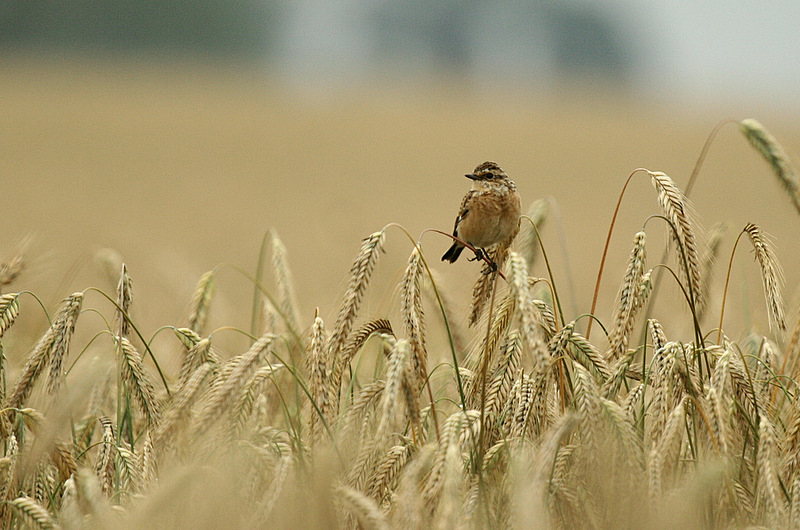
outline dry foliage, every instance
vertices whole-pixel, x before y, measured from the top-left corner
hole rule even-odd
[[[136,303],[128,267],[121,265],[117,292],[88,306],[87,291],[66,297],[39,339],[14,336],[16,322],[36,314],[24,291],[0,295],[0,341],[33,345],[28,355],[15,351],[11,368],[0,354],[3,405],[0,415],[0,528],[274,527],[279,528],[680,528],[785,527],[800,525],[800,388],[795,381],[800,352],[800,322],[786,341],[781,269],[770,241],[756,224],[743,229],[753,246],[766,301],[769,336],[732,328],[716,331],[702,316],[716,305],[708,303],[723,232],[715,230],[701,258],[702,233],[685,195],[665,173],[647,172],[671,229],[676,271],[663,280],[679,283],[682,297],[655,294],[652,255],[644,229],[634,235],[632,250],[603,337],[590,342],[585,332],[587,316],[562,314],[555,285],[530,273],[550,276],[532,257],[546,249],[527,225],[514,249],[495,249],[507,281],[488,270],[478,276],[471,316],[454,316],[421,247],[413,247],[398,286],[397,307],[378,318],[361,310],[388,233],[386,228],[365,238],[353,265],[338,315],[326,325],[318,310],[305,322],[297,306],[287,253],[275,232],[271,232],[274,293],[264,292],[273,321],[242,352],[218,352],[207,329],[217,280],[215,270],[203,275],[190,302],[185,327],[172,327],[175,349],[155,349],[130,314]],[[783,152],[757,122],[743,121],[742,128],[796,197],[795,174]],[[472,345],[461,347],[459,321],[475,324]],[[103,329],[81,309],[110,315]],[[545,217],[541,202],[529,214],[538,228]],[[6,394],[5,373],[17,376]],[[402,322],[395,332],[388,318]]]

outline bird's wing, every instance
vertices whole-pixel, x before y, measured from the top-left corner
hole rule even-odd
[[[474,197],[481,192],[478,190],[472,189],[465,195],[462,201],[459,211],[458,215],[455,221],[453,235],[458,237],[457,230],[460,223],[465,217],[469,211],[469,207],[470,203]]]

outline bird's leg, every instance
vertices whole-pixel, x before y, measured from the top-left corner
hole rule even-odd
[[[489,274],[497,271],[498,269],[497,263],[489,257],[489,254],[483,249],[478,249],[475,259],[485,260],[489,266],[489,270],[483,270],[484,274]]]
[[[472,258],[468,258],[468,261],[477,261],[482,260],[486,257],[487,257],[484,250],[479,248],[475,250],[475,256]]]

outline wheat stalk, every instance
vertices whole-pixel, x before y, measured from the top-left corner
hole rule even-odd
[[[658,194],[658,200],[666,216],[674,226],[675,232],[670,231],[678,247],[679,273],[685,277],[688,271],[688,291],[693,302],[699,309],[705,302],[701,297],[703,293],[695,230],[695,224],[689,201],[682,192],[667,175],[661,172],[648,172],[652,183]],[[685,269],[683,263],[685,259]]]
[[[544,371],[549,366],[551,359],[541,336],[541,327],[535,319],[538,312],[533,302],[528,285],[528,278],[527,267],[523,259],[516,252],[511,252],[508,261],[508,277],[510,293],[514,297],[516,310],[520,323],[520,335],[534,359],[536,369]]]
[[[15,321],[19,313],[19,293],[11,293],[0,296],[0,339]]]
[[[470,314],[468,322],[470,327],[474,326],[480,319],[486,306],[491,299],[495,284],[495,268],[491,266],[487,263],[483,263],[481,273],[475,283],[473,289],[472,301]],[[493,262],[498,270],[502,267],[508,256],[509,249],[507,245],[500,244],[487,252],[489,260]]]
[[[386,385],[382,399],[382,410],[380,422],[375,435],[375,440],[381,440],[393,422],[396,415],[398,400],[402,393],[406,398],[403,388],[411,383],[408,379],[408,375],[411,353],[410,343],[403,338],[394,342],[387,367]],[[411,409],[411,404],[407,403],[407,410]]]
[[[128,317],[132,300],[132,282],[126,266],[123,262],[121,269],[120,278],[117,287],[117,306],[115,309],[115,335],[121,337],[129,338],[129,326]]]
[[[116,434],[112,423],[110,419],[106,417],[101,417],[98,419],[103,428],[101,442],[98,449],[95,470],[103,494],[107,497],[111,496],[114,487],[113,483],[115,476],[115,457],[117,452],[116,439]]]
[[[49,389],[53,392],[58,388],[61,378],[61,364],[67,353],[77,317],[80,311],[83,298],[83,293],[75,293],[64,300],[49,329],[37,343],[27,361],[10,395],[7,406],[13,408],[21,408],[32,391],[35,383],[48,363],[50,363],[50,374]]]
[[[147,420],[148,425],[154,425],[157,421],[159,414],[159,407],[155,397],[155,391],[152,383],[146,373],[141,355],[126,337],[117,337],[118,349],[120,356],[120,369],[122,377],[128,391],[132,393],[135,400],[139,405],[141,412]]]
[[[202,408],[195,419],[195,432],[200,435],[207,431],[219,418],[223,409],[242,386],[256,368],[275,339],[275,335],[265,335],[255,342],[248,351],[238,359],[229,363],[228,370],[223,369],[218,383],[214,385]]]
[[[412,455],[413,446],[407,444],[392,446],[376,466],[374,475],[369,482],[369,486],[368,493],[370,497],[381,503],[396,483],[397,479],[404,467],[409,461]]]
[[[761,276],[771,329],[777,328],[781,332],[786,332],[786,325],[782,294],[783,274],[773,248],[768,238],[757,225],[750,223],[745,226],[744,231],[748,236],[754,248],[756,258],[761,270]]]
[[[283,364],[267,364],[257,369],[250,380],[245,384],[236,401],[236,403],[232,410],[230,425],[233,438],[235,438],[244,430],[245,424],[253,409],[256,398],[263,390],[264,386],[270,379],[274,377],[275,372],[283,368]]]
[[[670,413],[660,437],[655,442],[650,456],[649,469],[650,498],[658,499],[662,494],[665,466],[673,464],[680,450],[684,425],[685,403],[682,399]]]
[[[365,419],[368,415],[368,410],[380,401],[386,386],[385,380],[375,380],[361,389],[360,393],[356,396],[349,408],[340,419],[342,430],[341,439],[349,439],[353,434],[358,422]]]
[[[771,166],[776,176],[788,193],[796,209],[800,212],[800,188],[796,171],[781,145],[756,119],[744,119],[739,122],[740,131],[753,146]]]
[[[21,273],[24,268],[25,264],[23,256],[19,253],[7,262],[0,264],[0,290],[5,286],[14,282]],[[22,244],[23,247],[27,246],[27,241]]]
[[[513,384],[513,380],[518,371],[521,362],[522,342],[518,332],[512,331],[507,337],[504,343],[500,357],[494,369],[488,386],[486,398],[486,416],[490,424],[495,422],[509,396]]]
[[[385,515],[376,504],[374,500],[365,495],[359,491],[349,487],[341,485],[336,489],[341,499],[358,518],[365,529],[386,530],[390,528]]]
[[[294,331],[298,328],[297,324],[299,320],[297,310],[296,296],[291,272],[288,266],[287,253],[286,248],[280,239],[276,230],[270,229],[272,248],[272,268],[274,272],[281,310],[286,319],[287,328]]]
[[[175,435],[183,422],[187,419],[190,414],[192,406],[200,395],[203,388],[203,383],[212,371],[212,364],[205,363],[200,366],[188,377],[186,381],[171,398],[153,433],[153,446],[162,450],[169,446],[171,440]]]
[[[641,281],[645,271],[646,257],[646,232],[640,231],[635,236],[627,267],[617,299],[617,307],[613,318],[614,324],[609,333],[610,353],[611,358],[617,358],[624,354],[628,341],[628,337],[633,328],[635,313],[638,306],[639,293],[641,286]]]
[[[718,223],[710,229],[705,249],[700,259],[701,280],[701,284],[703,291],[700,298],[704,300],[709,300],[710,296],[710,289],[713,272],[713,268],[721,246],[722,241],[728,229],[727,223]],[[698,312],[698,319],[702,318],[708,304],[705,304]]]
[[[221,363],[219,356],[212,350],[210,338],[201,338],[197,336],[198,341],[193,344],[184,354],[179,374],[179,379],[180,385],[184,385],[190,376],[202,365],[209,363],[218,367]]]
[[[548,215],[550,206],[547,200],[543,199],[537,199],[531,203],[525,215],[532,221],[530,222],[523,218],[520,227],[519,231],[514,242],[514,247],[519,254],[523,257],[530,268],[532,268],[539,249],[539,242],[534,225],[539,229],[543,227]]]
[[[785,504],[775,467],[775,458],[776,442],[773,427],[768,418],[762,415],[759,428],[758,451],[757,455],[758,485],[760,495],[766,503],[768,519],[773,526],[782,521],[785,513]]]
[[[216,285],[216,270],[214,269],[203,274],[197,284],[191,300],[189,314],[186,327],[194,331],[199,334],[203,333],[208,317],[210,305]]]
[[[562,356],[571,358],[583,365],[586,369],[590,370],[603,381],[605,381],[611,378],[611,372],[606,360],[592,344],[584,337],[575,331],[575,321],[572,321],[563,328],[550,339],[548,346],[551,356],[555,358]]]
[[[573,372],[573,384],[576,410],[582,420],[579,428],[582,442],[590,448],[590,452],[593,456],[592,448],[596,448],[598,440],[596,420],[599,415],[601,410],[600,403],[600,392],[594,379],[585,367],[574,361],[572,362]]]
[[[19,457],[19,445],[15,435],[11,434],[5,441],[5,456],[0,461],[0,471],[2,471],[2,481],[0,481],[0,502],[7,500],[12,494],[12,488],[15,480],[17,480],[17,465]],[[0,515],[6,510],[0,509]]]
[[[419,249],[415,246],[410,256],[401,287],[401,309],[411,351],[411,362],[412,376],[409,382],[413,392],[418,392],[422,387],[423,382],[427,375],[427,355],[425,341],[425,325],[420,284],[423,271],[423,266]]]
[[[326,349],[327,339],[324,328],[324,323],[317,308],[311,334],[311,338],[307,363],[307,368],[310,380],[310,393],[319,411],[311,410],[309,417],[309,427],[312,443],[320,438],[321,430],[318,426],[320,419],[330,425],[331,421],[330,412],[333,407],[332,398],[329,394],[330,386],[330,368],[328,364],[328,358]]]
[[[47,530],[59,528],[49,511],[35,500],[26,496],[21,496],[8,503],[25,522],[28,527],[44,530]]]
[[[130,494],[138,493],[141,489],[142,485],[142,479],[140,466],[138,457],[124,443],[116,448],[116,467],[119,477],[119,490],[125,490]]]
[[[463,367],[471,372],[475,372],[479,371],[484,354],[488,354],[492,359],[498,344],[505,338],[509,331],[509,327],[515,315],[515,305],[516,301],[513,296],[507,295],[501,300],[493,314],[493,319],[488,331],[481,342],[474,345],[469,351]],[[480,389],[475,387],[474,383],[474,379],[470,379],[465,392],[468,396],[479,397]]]
[[[384,243],[384,232],[380,231],[372,234],[363,240],[360,251],[351,268],[348,288],[345,293],[340,311],[328,342],[328,353],[332,368],[332,382],[340,381],[340,376],[348,360],[342,359],[340,355],[343,347],[348,338],[359,309],[364,294]]]

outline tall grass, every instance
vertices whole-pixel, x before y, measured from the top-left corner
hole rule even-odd
[[[271,231],[271,279],[257,271],[248,349],[232,354],[216,350],[208,316],[218,284],[216,269],[200,278],[185,323],[174,327],[175,349],[155,349],[129,314],[136,302],[130,272],[123,264],[116,294],[90,289],[67,296],[21,366],[2,366],[0,513],[3,528],[279,527],[296,528],[531,528],[715,528],[800,525],[800,358],[800,324],[787,323],[780,264],[763,228],[750,222],[738,234],[752,242],[765,299],[768,335],[754,329],[723,328],[732,267],[747,267],[736,244],[729,260],[716,260],[724,232],[715,228],[707,244],[684,192],[665,173],[645,171],[656,189],[657,216],[666,224],[673,249],[669,263],[654,262],[648,221],[637,231],[608,323],[591,314],[564,315],[546,255],[548,241],[539,231],[547,215],[542,203],[535,203],[514,246],[501,250],[505,281],[492,270],[479,271],[471,314],[459,318],[419,242],[410,244],[408,264],[398,285],[399,307],[376,319],[361,310],[387,239],[396,233],[390,225],[362,240],[336,320],[326,324],[318,310],[306,320],[296,305],[288,250]],[[744,120],[741,131],[766,158],[796,205],[795,171],[775,140],[756,121]],[[0,296],[0,341],[6,341],[18,320],[40,311],[29,292],[21,290]],[[658,296],[654,271],[678,288]],[[466,344],[460,322],[470,321],[475,340]],[[26,274],[21,267],[3,285],[21,284]],[[545,279],[534,276],[540,252],[546,263]],[[710,289],[714,274],[728,277],[723,289]],[[164,373],[160,366],[173,354],[175,373]],[[591,340],[586,324],[593,319],[600,329]],[[268,315],[257,337],[254,333],[262,311]],[[721,291],[722,304],[711,303],[710,293]],[[105,319],[88,318],[86,312],[114,315]],[[6,393],[5,373],[17,374]],[[27,341],[15,335],[14,348]]]

